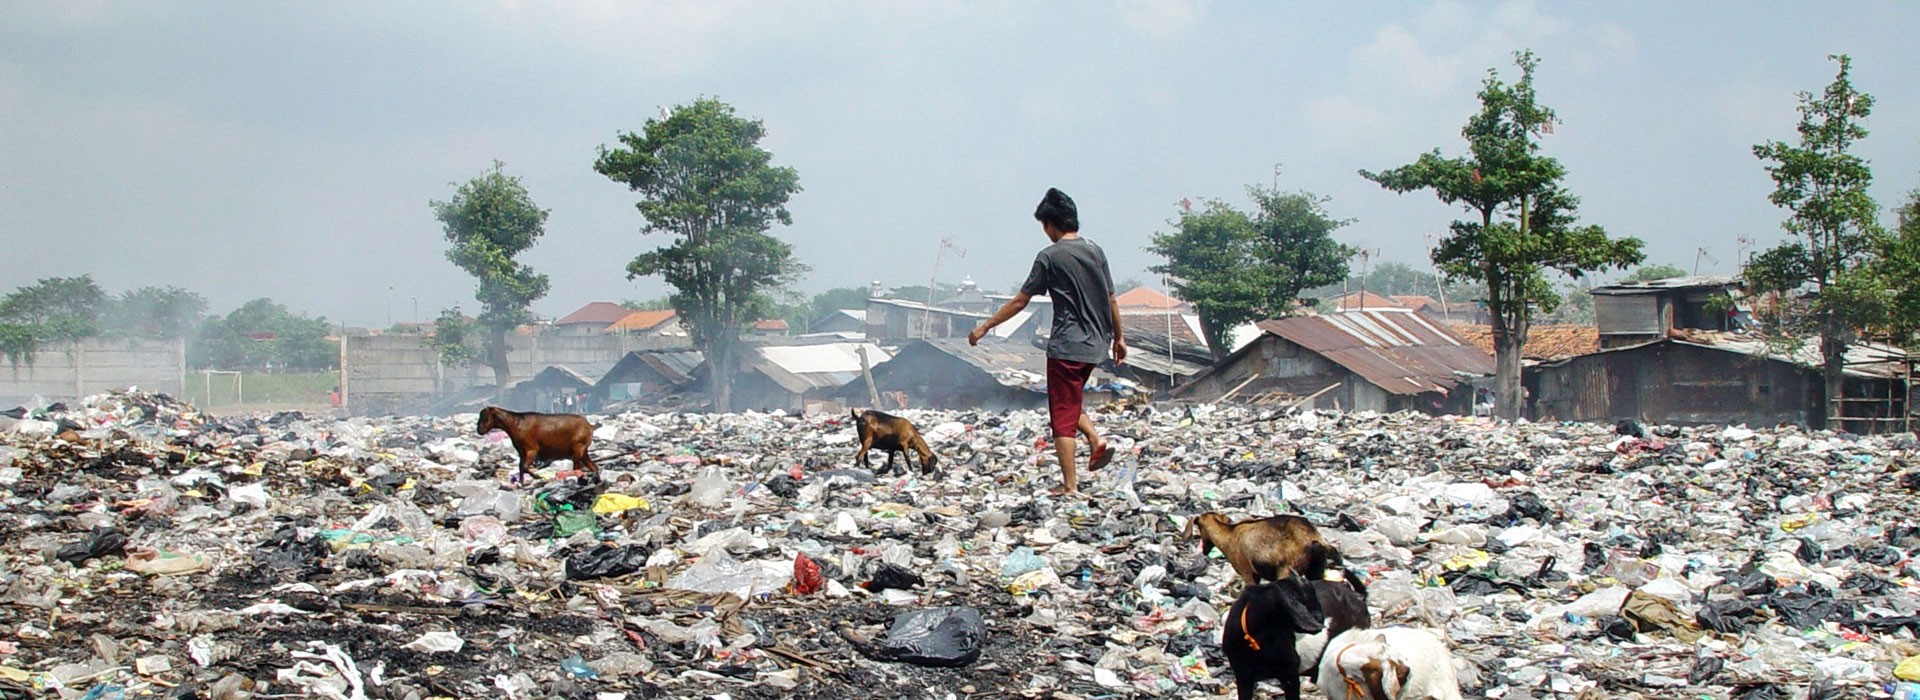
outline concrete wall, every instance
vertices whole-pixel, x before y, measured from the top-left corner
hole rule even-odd
[[[494,383],[493,370],[478,360],[464,366],[442,366],[427,337],[390,334],[386,336],[353,336],[346,339],[342,361],[346,381],[347,407],[353,414],[422,412],[436,397]],[[547,367],[558,364],[615,363],[630,351],[689,347],[690,343],[684,338],[603,334],[579,336],[509,336],[510,383],[525,381]]]
[[[52,399],[69,399],[107,391],[137,387],[143,391],[181,395],[183,388],[184,346],[180,340],[108,339],[94,338],[75,344],[60,344],[44,347],[28,361],[12,364],[0,359],[0,405],[16,405],[36,395]]]

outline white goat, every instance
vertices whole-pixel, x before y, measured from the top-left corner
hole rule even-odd
[[[1439,634],[1433,630],[1398,627],[1375,629],[1351,629],[1328,641],[1319,668],[1317,687],[1331,700],[1461,700],[1454,658]]]

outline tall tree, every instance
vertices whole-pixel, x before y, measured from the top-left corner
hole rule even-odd
[[[1551,270],[1573,277],[1641,262],[1641,242],[1636,238],[1610,239],[1601,227],[1575,225],[1578,200],[1559,184],[1566,171],[1556,159],[1539,154],[1539,139],[1555,116],[1552,110],[1536,102],[1533,75],[1538,62],[1530,51],[1515,53],[1521,79],[1508,85],[1491,68],[1479,94],[1481,111],[1469,118],[1461,133],[1470,147],[1468,156],[1447,158],[1437,148],[1408,165],[1378,173],[1361,171],[1362,176],[1400,194],[1430,188],[1440,200],[1478,215],[1478,220],[1453,221],[1448,235],[1432,253],[1433,260],[1449,278],[1484,282],[1496,354],[1496,413],[1504,418],[1518,418],[1522,410],[1521,357],[1533,313],[1553,311],[1561,301],[1545,274]]]
[[[761,121],[737,116],[732,106],[711,97],[676,107],[663,118],[648,120],[640,133],[621,133],[619,148],[601,147],[595,171],[626,185],[641,196],[637,206],[645,221],[643,233],[663,233],[674,238],[673,242],[638,256],[627,266],[629,278],[660,274],[676,291],[669,297],[691,340],[709,361],[709,387],[715,411],[729,411],[740,329],[772,312],[771,292],[791,282],[805,268],[793,259],[790,245],[766,233],[774,223],[792,224],[786,203],[800,188],[795,169],[771,165],[772,154],[758,145],[766,131]]]
[[[484,359],[494,372],[496,392],[504,395],[511,377],[507,334],[515,328],[535,319],[529,305],[548,294],[549,278],[514,258],[532,246],[543,234],[548,211],[538,207],[518,177],[505,175],[503,163],[495,161],[491,171],[459,185],[453,199],[429,203],[451,246],[445,254],[448,260],[477,279],[476,296],[482,307],[476,324],[486,333]]]
[[[1872,271],[1881,280],[1880,287],[1886,291],[1883,301],[1878,307],[1883,310],[1873,325],[1887,332],[1904,347],[1913,348],[1915,343],[1920,343],[1920,189],[1909,193],[1906,202],[1895,211],[1896,227],[1892,234],[1882,238]]]
[[[1862,121],[1868,117],[1875,99],[1854,89],[1850,81],[1850,57],[1842,55],[1828,57],[1839,64],[1838,74],[1821,95],[1799,92],[1799,144],[1772,141],[1754,146],[1753,150],[1777,185],[1768,200],[1791,212],[1782,227],[1792,235],[1787,241],[1754,257],[1743,274],[1755,291],[1805,295],[1806,329],[1818,335],[1828,419],[1838,418],[1846,347],[1853,341],[1856,327],[1871,320],[1884,292],[1872,273],[1873,254],[1885,232],[1878,225],[1878,208],[1867,191],[1873,176],[1866,161],[1850,152],[1854,143],[1868,135]]]
[[[1247,188],[1257,207],[1254,213],[1242,212],[1219,200],[1205,201],[1198,212],[1185,208],[1173,223],[1176,231],[1155,234],[1147,251],[1167,257],[1167,263],[1150,268],[1153,272],[1173,277],[1173,295],[1192,304],[1200,320],[1204,336],[1216,360],[1230,351],[1230,331],[1240,324],[1295,314],[1303,291],[1341,280],[1347,273],[1348,248],[1332,240],[1332,232],[1352,221],[1332,219],[1322,207],[1330,199],[1307,192],[1287,192],[1255,186]]]
[[[309,372],[325,371],[338,368],[339,353],[337,344],[327,339],[328,325],[325,319],[305,316],[267,298],[259,298],[247,302],[223,317],[217,316],[206,319],[188,349],[190,365],[199,368]]]
[[[110,299],[88,274],[77,277],[40,279],[36,284],[20,288],[0,299],[0,351],[14,364],[31,360],[34,353],[45,343],[75,341],[98,334],[103,314]]]

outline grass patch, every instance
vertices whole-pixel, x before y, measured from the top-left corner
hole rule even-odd
[[[201,408],[267,404],[302,404],[325,405],[329,402],[328,393],[338,385],[338,372],[300,373],[280,374],[246,373],[237,379],[232,375],[207,375],[189,370],[186,380],[185,399]]]

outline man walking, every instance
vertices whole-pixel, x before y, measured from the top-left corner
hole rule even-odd
[[[1049,189],[1033,215],[1052,243],[1037,255],[1029,276],[1011,300],[968,335],[973,346],[993,328],[1022,312],[1034,295],[1048,295],[1053,305],[1052,329],[1047,348],[1047,390],[1052,433],[1063,478],[1062,486],[1050,492],[1056,495],[1078,493],[1075,459],[1076,431],[1085,434],[1089,447],[1089,471],[1098,470],[1110,461],[1114,453],[1096,431],[1084,408],[1084,387],[1094,368],[1110,358],[1117,363],[1125,361],[1126,349],[1108,263],[1102,249],[1080,236],[1077,209],[1072,199],[1057,189]]]

